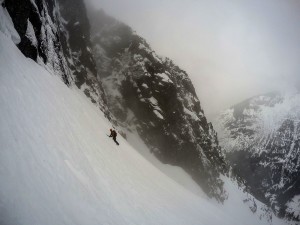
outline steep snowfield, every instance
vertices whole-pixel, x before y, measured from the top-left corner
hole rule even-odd
[[[248,213],[246,218],[242,216],[246,213],[238,213],[246,208],[239,205],[229,205],[225,211],[222,210],[223,206],[209,201],[190,192],[165,175],[146,160],[119,135],[120,146],[116,146],[113,141],[106,136],[110,125],[103,115],[79,90],[67,88],[57,76],[52,75],[33,61],[24,57],[9,38],[0,31],[0,125],[0,225],[7,225],[45,225],[76,224],[80,225],[101,224],[109,225],[146,224],[165,225],[170,224],[177,225],[242,225],[267,224]]]
[[[58,78],[51,75],[31,60],[24,58],[14,45],[5,38],[1,32],[0,37],[1,56],[0,93],[1,114],[0,141],[1,145],[0,168],[1,179],[0,186],[1,224],[219,224],[225,219],[230,225],[234,223],[214,207],[201,200],[174,183],[151,165],[120,137],[121,146],[117,147],[106,135],[110,126],[97,109],[75,90],[68,89]]]
[[[191,192],[203,198],[209,199],[208,197],[196,182],[192,179],[190,175],[186,173],[183,169],[177,166],[172,166],[168,164],[164,164],[159,161],[141,139],[137,133],[138,132],[127,132],[127,139],[130,144],[134,147],[134,149],[138,151],[141,155],[162,172],[170,178]]]

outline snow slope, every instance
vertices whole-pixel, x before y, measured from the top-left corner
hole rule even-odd
[[[54,76],[30,59],[25,58],[9,38],[0,31],[0,115],[0,224],[45,225],[75,224],[86,225],[94,224],[117,225],[131,224],[192,225],[242,225],[267,224],[254,216],[245,220],[236,210],[240,210],[239,205],[231,205],[225,214],[222,210],[222,206],[214,204],[188,191],[168,177],[146,160],[119,135],[120,146],[116,146],[113,141],[106,136],[110,125],[98,108],[94,105],[76,88],[71,89],[64,85],[58,76]]]
[[[143,157],[157,168],[164,174],[168,176],[170,178],[175,181],[186,189],[195,194],[203,198],[208,199],[209,199],[207,195],[205,193],[200,187],[192,178],[189,174],[184,171],[181,167],[161,163],[154,155],[151,151],[142,140],[139,136],[137,132],[133,131],[134,132],[126,132],[127,140],[133,147],[136,151],[142,155]]]
[[[189,193],[162,174],[138,154],[119,136],[121,146],[117,147],[106,135],[110,125],[103,117],[97,108],[91,104],[76,90],[68,89],[58,78],[51,75],[31,60],[24,58],[16,47],[1,33],[0,38],[1,55],[0,94],[1,114],[0,141],[1,145],[0,168],[1,179],[0,186],[1,224],[219,224],[226,216],[219,212],[222,217],[214,217],[215,208],[201,202],[193,195]],[[233,224],[228,217],[228,224]]]

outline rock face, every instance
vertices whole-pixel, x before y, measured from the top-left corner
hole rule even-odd
[[[117,119],[120,126],[137,131],[151,150],[162,162],[182,167],[194,178],[209,195],[223,201],[226,196],[223,189],[223,184],[219,176],[227,171],[226,165],[218,143],[216,134],[210,122],[208,123],[201,107],[193,86],[186,72],[182,70],[169,59],[163,59],[157,56],[144,39],[137,35],[127,26],[106,15],[103,10],[91,15],[93,50],[97,65],[108,99],[108,108]]]
[[[36,61],[54,74],[59,75],[66,84],[70,86],[74,84],[84,92],[91,100],[91,101],[99,106],[101,110],[107,113],[105,98],[101,83],[98,79],[94,60],[91,51],[90,40],[89,25],[83,1],[79,0],[74,1],[70,0],[42,0],[38,1],[34,0],[6,0],[1,4],[8,12],[21,39],[17,45],[24,55]]]
[[[33,60],[37,61],[41,64],[44,64],[47,68],[60,75],[65,83],[69,85],[73,81],[70,72],[67,67],[66,59],[64,58],[63,51],[60,45],[59,28],[61,26],[61,22],[59,19],[59,11],[58,11],[54,0],[47,1],[47,4],[45,1],[15,0],[6,0],[2,5],[6,8],[10,15],[16,29],[20,36],[21,40],[18,47],[26,57],[32,58]]]
[[[283,94],[275,93],[264,95],[254,97],[234,106],[226,111],[219,117],[217,129],[219,134],[220,145],[225,149],[227,157],[231,164],[234,173],[243,179],[248,190],[257,198],[268,204],[279,216],[283,216],[294,219],[299,221],[300,203],[300,129],[300,93],[295,93]]]

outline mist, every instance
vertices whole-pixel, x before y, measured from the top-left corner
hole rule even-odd
[[[148,1],[132,0],[88,0],[93,8],[102,8],[109,14],[132,27],[136,32],[147,40],[157,54],[171,58],[179,66],[188,73],[195,87],[207,117],[211,120],[221,111],[245,99],[256,95],[273,91],[283,91],[296,87],[300,87],[300,6],[300,1],[294,0],[253,0],[249,1],[229,0],[159,0]]]

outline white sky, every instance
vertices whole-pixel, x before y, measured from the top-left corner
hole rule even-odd
[[[153,0],[149,1],[133,0],[92,0],[96,7],[102,8],[109,14],[126,23],[144,37],[156,52],[160,55],[169,57],[190,75],[207,116],[211,119],[220,111],[251,96],[275,90],[287,89],[300,82],[300,0],[164,0]]]

